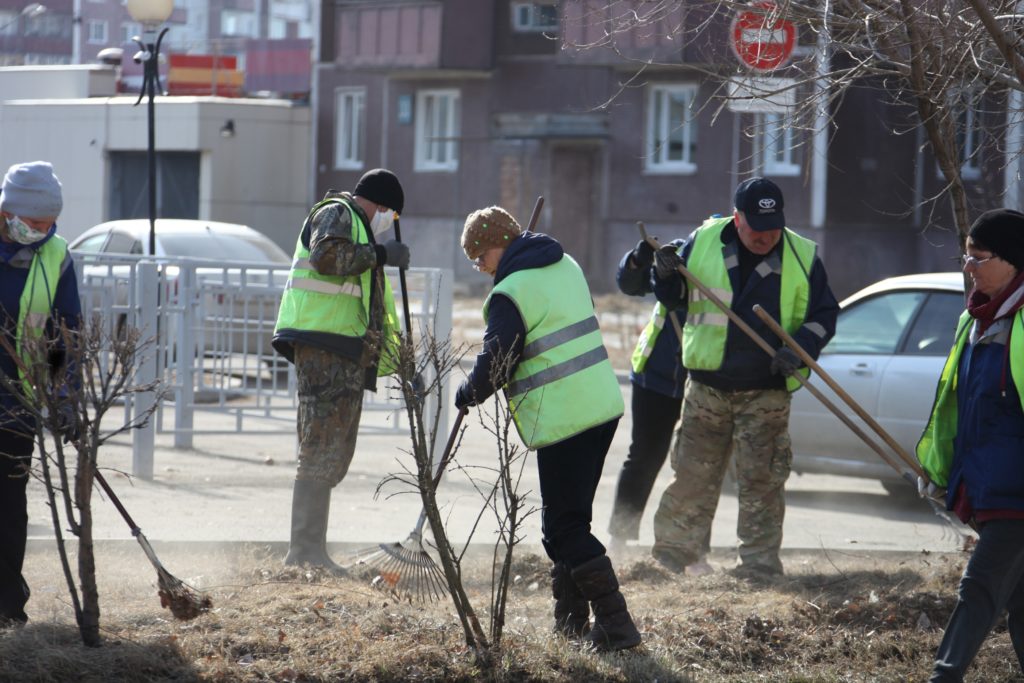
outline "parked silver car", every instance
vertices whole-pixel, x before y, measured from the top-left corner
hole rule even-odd
[[[270,344],[277,313],[280,286],[286,281],[291,260],[283,250],[263,234],[245,225],[186,219],[156,219],[156,257],[165,262],[162,272],[165,291],[161,294],[163,303],[193,308],[199,319],[194,329],[197,347],[207,355],[242,353],[272,358],[273,352]],[[81,256],[83,276],[113,290],[108,299],[116,311],[127,306],[130,288],[128,259],[122,264],[89,256],[142,256],[148,253],[149,219],[126,219],[106,222],[90,228],[72,242],[69,247]],[[181,266],[175,264],[175,259],[189,259],[201,297],[188,301],[179,300],[178,279]],[[125,314],[116,312],[118,325],[122,324]],[[170,339],[174,339],[175,330],[165,330]]]
[[[885,279],[861,290],[841,302],[836,334],[820,355],[819,364],[850,395],[912,456],[932,406],[938,377],[952,344],[958,317],[965,307],[963,274],[955,272],[910,275]],[[790,424],[795,472],[836,474],[879,479],[889,492],[911,490],[898,474],[823,405],[805,389],[794,394]],[[811,381],[880,444],[871,429],[864,425],[826,385],[816,376]]]

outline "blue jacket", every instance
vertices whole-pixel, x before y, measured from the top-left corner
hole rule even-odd
[[[967,342],[961,356],[958,371],[957,400],[958,418],[953,457],[947,489],[947,505],[952,505],[961,483],[965,485],[970,504],[977,510],[1024,509],[1024,416],[1017,387],[1011,377],[1007,345],[1010,317],[993,323],[984,336],[992,343]]]
[[[491,377],[494,360],[511,351],[517,359],[522,354],[526,332],[525,323],[517,307],[507,296],[496,294],[490,299],[482,352],[478,355],[473,369],[458,391],[456,402],[457,406],[480,404],[495,392],[495,387],[504,386],[516,365],[511,363],[499,377]],[[510,243],[499,262],[494,280],[495,285],[511,274],[521,270],[544,267],[558,262],[565,252],[556,240],[542,233],[529,232],[521,235]],[[557,295],[551,292],[539,292],[538,295]]]
[[[666,396],[678,399],[683,396],[687,370],[682,365],[680,342],[674,326],[670,320],[666,320],[663,328],[657,338],[653,349],[642,372],[631,371],[630,377],[633,384]],[[642,269],[635,267],[631,261],[632,249],[621,258],[615,279],[621,292],[631,296],[643,296],[652,293],[653,267]],[[670,243],[677,248],[682,244],[682,239]],[[672,313],[682,324],[683,320],[677,313]]]
[[[12,347],[15,342],[15,330],[20,311],[20,300],[28,274],[28,269],[35,251],[48,241],[56,231],[56,224],[45,239],[28,246],[15,243],[0,242],[0,324]],[[54,315],[64,322],[70,329],[76,329],[80,326],[81,308],[78,291],[78,282],[70,252],[65,259],[57,285],[53,308]],[[33,422],[14,416],[22,408],[18,398],[0,383],[0,443],[4,442],[2,435],[13,424],[20,422],[18,431],[31,432],[34,428]],[[20,383],[16,361],[0,344],[0,371],[16,385]],[[64,359],[54,357],[54,365],[63,365]],[[52,317],[47,330],[56,330]]]
[[[725,354],[722,366],[716,371],[689,370],[693,380],[720,390],[732,391],[739,390],[785,389],[785,378],[770,372],[771,357],[746,334],[730,321],[728,325]],[[781,277],[776,273],[769,272],[763,275],[753,267],[741,289],[741,263],[745,257],[741,255],[728,269],[733,295],[732,310],[775,349],[784,345],[753,311],[753,306],[759,303],[774,320],[780,320],[780,297]],[[821,258],[815,257],[809,273],[809,299],[804,324],[791,336],[814,359],[834,334],[839,306],[828,284]],[[654,295],[670,310],[677,310],[681,319],[685,319],[687,306],[686,292],[681,274],[662,280],[652,274]],[[762,257],[751,254],[742,247],[735,227],[731,221],[720,235],[724,246],[734,242],[737,249],[745,251],[748,265],[780,255],[781,240],[772,252]],[[685,243],[681,256],[685,265],[693,245],[692,235]]]

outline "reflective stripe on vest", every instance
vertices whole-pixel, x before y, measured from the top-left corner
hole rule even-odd
[[[938,486],[947,486],[954,454],[954,440],[957,433],[958,407],[956,391],[960,358],[968,340],[973,319],[965,310],[960,316],[954,343],[944,365],[937,385],[935,398],[928,422],[916,448],[917,458],[930,480]],[[1020,398],[1021,404],[1024,410],[1024,360],[1024,310],[1018,310],[1014,316],[1010,332],[1009,353],[1011,376]]]
[[[31,368],[34,364],[47,362],[46,358],[34,358],[32,352],[42,350],[31,345],[25,348],[22,343],[28,339],[37,339],[45,333],[46,324],[50,318],[63,263],[68,253],[67,241],[54,233],[34,254],[19,302],[19,317],[17,325],[16,352],[25,368]],[[32,396],[31,374],[26,375],[23,367],[19,366],[19,375],[25,395]]]
[[[683,365],[689,369],[715,371],[721,367],[724,357],[729,319],[712,300],[694,286],[688,286],[688,309],[682,344]],[[787,228],[783,228],[783,236],[780,294],[781,325],[791,336],[803,324],[809,300],[809,270],[815,257],[816,246],[814,242],[798,235]],[[707,220],[695,233],[686,267],[726,305],[731,307],[733,294],[726,261],[722,253],[721,233],[731,221],[731,217]],[[796,378],[787,378],[786,385],[788,390],[793,391],[802,385]],[[800,372],[806,377],[808,370],[804,367]]]
[[[370,300],[373,284],[374,268],[355,276],[322,275],[315,270],[309,260],[309,250],[303,245],[302,236],[305,225],[297,240],[290,274],[282,297],[275,331],[286,329],[333,334],[362,340],[366,335],[370,312]],[[399,324],[390,282],[381,272],[382,285],[381,292],[384,297],[383,342],[378,375],[394,373],[397,349]],[[351,241],[358,245],[369,244],[368,232],[358,213],[344,198],[330,198],[313,205],[306,219],[307,224],[319,209],[329,205],[341,205],[348,209],[352,220]]]
[[[650,319],[641,333],[631,358],[632,370],[636,373],[642,373],[655,346],[658,337],[664,327],[667,310],[659,301],[654,307]]]
[[[527,331],[523,353],[505,390],[514,421],[521,438],[528,448],[535,449],[556,443],[623,415],[624,405],[617,379],[609,361],[594,311],[590,293],[583,272],[570,256],[564,255],[560,261],[545,267],[514,272],[496,285],[491,295],[500,294],[509,297],[518,309]],[[484,304],[484,318],[487,319],[490,296]]]

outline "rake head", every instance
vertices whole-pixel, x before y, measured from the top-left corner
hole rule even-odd
[[[212,608],[212,600],[208,595],[199,593],[161,567],[158,567],[158,592],[161,602],[161,607],[168,608],[176,619],[183,621],[194,619]]]
[[[352,566],[364,568],[373,574],[372,585],[391,594],[399,599],[430,601],[441,600],[447,593],[447,584],[444,574],[426,550],[419,535],[414,533],[403,542],[385,543],[368,548],[358,553]]]

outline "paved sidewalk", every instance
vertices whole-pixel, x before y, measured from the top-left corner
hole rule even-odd
[[[173,435],[157,435],[152,481],[131,479],[112,470],[130,471],[131,447],[128,435],[103,449],[99,459],[115,492],[152,542],[239,541],[286,543],[288,538],[296,439],[292,430],[286,428],[272,434],[195,435],[193,450],[173,449]],[[955,543],[925,505],[911,498],[898,500],[886,495],[878,482],[841,477],[793,476],[789,482],[785,548],[835,548],[857,550],[943,551],[955,549]],[[405,539],[420,511],[419,497],[392,482],[375,499],[374,492],[388,473],[398,473],[411,466],[411,457],[400,450],[408,447],[408,439],[397,435],[360,435],[354,462],[344,482],[334,490],[328,539],[332,545],[343,544],[346,548]],[[468,427],[456,462],[466,471],[449,470],[439,490],[452,539],[465,541],[480,515],[481,499],[465,472],[491,482],[490,468],[495,463],[494,437],[485,430],[474,412],[464,422]],[[595,503],[595,533],[605,541],[615,484],[629,443],[630,422],[628,411],[619,427],[607,460]],[[96,539],[131,539],[129,529],[111,504],[98,499],[94,501]],[[30,539],[53,538],[50,515],[39,481],[29,484]],[[726,492],[715,520],[712,541],[714,548],[727,549],[735,544],[736,498]],[[666,464],[659,477],[642,525],[640,546],[649,546],[653,541],[651,520],[655,506],[672,473]],[[534,454],[527,455],[520,490],[530,492],[529,505],[540,505]],[[496,527],[493,514],[484,512],[472,541],[492,544]],[[526,544],[539,550],[540,516],[538,512],[525,521]],[[196,414],[197,425],[230,418]],[[629,406],[629,384],[622,388]]]

